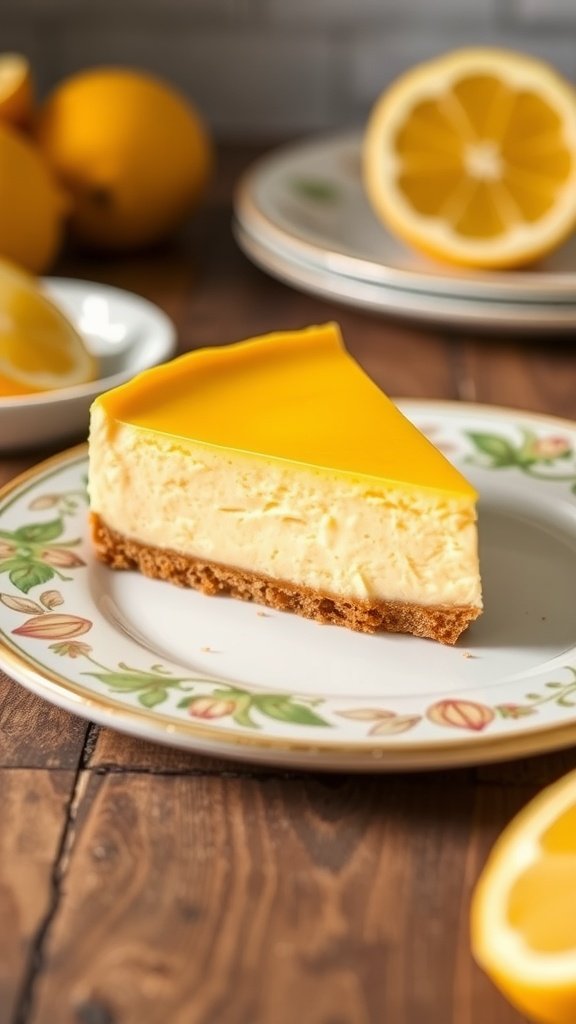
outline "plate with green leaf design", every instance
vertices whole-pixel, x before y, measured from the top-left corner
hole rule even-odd
[[[479,490],[480,551],[486,611],[453,648],[409,636],[383,634],[368,636],[227,598],[207,596],[127,572],[116,573],[94,560],[87,531],[86,448],[77,448],[48,460],[12,482],[0,492],[0,664],[14,679],[47,700],[93,721],[149,739],[211,755],[309,768],[341,770],[386,770],[447,767],[522,756],[576,743],[576,424],[533,414],[465,404],[404,401],[402,409],[468,477]]]
[[[551,324],[562,309],[573,314],[576,285],[576,235],[528,270],[487,271],[438,263],[410,249],[388,232],[369,204],[362,181],[362,134],[355,132],[329,136],[312,137],[282,145],[258,158],[242,177],[235,192],[235,216],[244,233],[275,254],[292,263],[301,263],[343,281],[355,281],[383,289],[383,300],[392,291],[403,293],[408,314],[413,295],[441,297],[483,305],[486,310],[498,305],[514,304],[519,310],[526,306],[538,314],[538,308],[548,304]]]

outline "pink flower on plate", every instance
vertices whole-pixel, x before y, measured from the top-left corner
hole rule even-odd
[[[567,437],[559,435],[550,435],[534,440],[531,450],[531,455],[538,460],[551,461],[569,455],[572,451],[572,445]]]
[[[206,696],[194,698],[191,702],[188,708],[188,714],[193,717],[204,719],[213,719],[225,717],[233,713],[236,708],[236,700]]]
[[[536,713],[537,709],[533,707],[511,703],[505,703],[496,706],[496,709],[503,718],[510,718],[515,719]]]
[[[489,706],[468,700],[448,698],[437,702],[428,708],[426,713],[429,720],[436,725],[465,729],[477,732],[481,731],[491,724],[495,717],[494,711]]]

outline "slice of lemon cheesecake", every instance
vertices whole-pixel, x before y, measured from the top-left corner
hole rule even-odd
[[[223,593],[365,632],[384,630],[410,633],[452,644],[481,610],[474,489],[373,383],[344,349],[338,326],[329,324],[299,331],[278,333],[223,347],[195,351],[142,374],[95,400],[91,414],[89,483],[93,540],[98,556],[115,569],[131,569],[209,594]]]

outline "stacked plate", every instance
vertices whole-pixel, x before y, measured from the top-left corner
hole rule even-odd
[[[362,187],[359,133],[304,141],[280,148],[257,161],[242,178],[236,193],[234,232],[241,247],[254,262],[278,278],[302,290],[352,306],[426,322],[485,330],[496,329],[535,334],[572,333],[576,327],[576,237],[529,271],[479,272],[432,263],[403,247],[374,216]]]

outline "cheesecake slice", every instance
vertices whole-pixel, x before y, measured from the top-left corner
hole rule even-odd
[[[368,633],[380,630],[409,633],[452,644],[481,610],[474,489],[373,383],[344,348],[337,325],[329,325],[279,333],[223,347],[195,351],[145,373],[96,399],[91,412],[89,489],[93,540],[98,557],[115,569],[136,569],[147,575],[211,594],[222,593]]]

